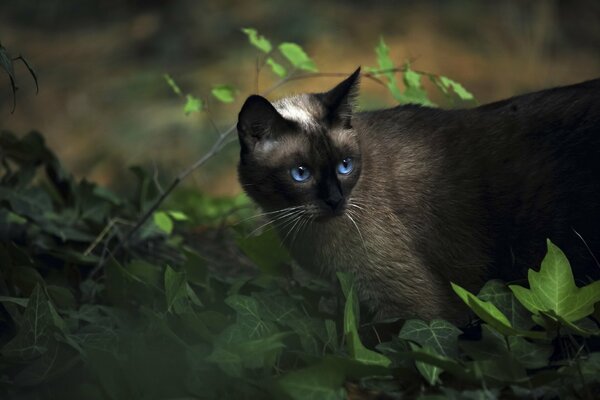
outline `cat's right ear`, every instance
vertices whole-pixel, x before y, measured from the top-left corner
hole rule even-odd
[[[285,127],[286,121],[268,100],[261,96],[257,95],[251,95],[244,103],[238,117],[237,129],[241,145],[251,149],[255,146],[257,142],[273,137],[279,131]]]

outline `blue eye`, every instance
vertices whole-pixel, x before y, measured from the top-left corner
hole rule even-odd
[[[307,167],[303,166],[298,166],[300,167],[291,168],[290,173],[293,179],[298,182],[303,182],[309,179],[311,175],[310,172]]]
[[[337,172],[341,174],[346,175],[350,173],[353,169],[354,167],[352,158],[348,157],[343,160],[338,164],[337,168]]]

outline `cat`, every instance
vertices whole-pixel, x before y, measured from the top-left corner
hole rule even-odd
[[[347,271],[354,276],[360,301],[378,318],[407,318],[464,320],[465,310],[449,284],[454,282],[474,293],[489,278],[524,279],[527,268],[538,268],[546,250],[546,237],[563,249],[582,280],[599,277],[600,269],[594,255],[600,256],[600,79],[529,94],[469,109],[446,110],[415,105],[404,105],[382,110],[355,112],[354,105],[359,86],[360,68],[328,92],[292,96],[273,102],[254,94],[242,105],[237,126],[240,146],[239,179],[244,191],[263,209],[298,264],[319,271]]]

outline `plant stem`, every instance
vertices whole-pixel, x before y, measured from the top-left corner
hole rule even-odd
[[[131,239],[133,236],[160,206],[163,202],[182,181],[195,170],[205,164],[211,158],[217,154],[228,143],[226,139],[236,128],[235,124],[228,129],[220,134],[218,138],[214,143],[210,150],[199,159],[187,168],[178,174],[171,183],[136,223],[127,233],[124,238],[120,241],[112,251],[110,256],[116,256]],[[106,258],[103,262],[99,263],[91,272],[89,276],[92,278],[101,270],[110,258]]]
[[[109,257],[104,259],[90,272],[89,277],[92,278],[101,271],[111,257],[117,256],[121,251],[130,241],[134,235],[148,220],[177,186],[189,175],[194,171],[206,163],[210,159],[221,151],[227,144],[231,143],[227,138],[237,129],[235,124],[220,134],[217,139],[207,153],[184,170],[178,174],[170,184],[151,206],[139,219],[135,224],[109,253]],[[272,92],[278,88],[292,81],[320,77],[332,77],[347,76],[347,73],[308,73],[291,75],[281,80],[262,93],[266,95]],[[375,73],[364,73],[362,75],[377,82],[382,83],[375,75]],[[377,71],[377,74],[387,72],[398,72],[406,70],[402,67],[388,70]]]

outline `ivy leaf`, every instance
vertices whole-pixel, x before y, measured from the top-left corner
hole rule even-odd
[[[293,399],[302,400],[319,400],[323,399],[330,400],[340,400],[346,398],[345,393],[342,387],[344,380],[344,374],[342,370],[333,364],[323,362],[316,365],[290,372],[281,377],[277,382],[279,387],[289,396]]]
[[[202,100],[189,94],[186,97],[186,102],[184,106],[184,111],[185,115],[189,115],[193,113],[201,111],[203,108],[203,104]]]
[[[405,322],[399,334],[400,339],[413,341],[423,347],[428,346],[439,354],[450,358],[454,358],[458,357],[458,337],[463,332],[450,323],[444,320],[433,320],[428,323],[424,321],[413,319]]]
[[[218,100],[224,103],[232,103],[235,99],[235,90],[232,86],[228,85],[218,85],[214,86],[211,92],[214,97]]]
[[[178,305],[187,295],[186,285],[187,283],[185,273],[175,271],[169,265],[165,269],[164,281],[167,310],[170,311],[175,308],[176,311],[180,311],[180,307]]]
[[[545,334],[543,332],[525,331],[514,328],[508,319],[494,304],[481,300],[474,295],[458,285],[451,283],[453,289],[468,307],[474,311],[477,316],[503,334],[507,336],[514,335],[521,335],[540,339],[545,338]]]
[[[558,315],[553,311],[543,312],[545,311],[540,311],[540,325],[544,326],[546,330],[560,328],[561,325],[576,334],[584,337],[595,336],[600,336],[600,330],[598,330],[595,324],[590,320],[580,320],[577,325],[573,321],[569,321]]]
[[[581,288],[576,287],[570,264],[563,252],[549,240],[547,240],[548,251],[542,262],[539,273],[530,268],[528,272],[529,289],[516,285],[509,286],[519,301],[530,311],[535,314],[552,311],[567,322],[574,322],[594,313],[594,304],[600,301],[600,280]]]
[[[242,377],[244,368],[252,369],[267,368],[271,368],[275,363],[280,352],[285,346],[282,340],[289,334],[283,332],[270,334],[259,338],[249,339],[245,327],[240,327],[237,323],[225,329],[216,339],[214,350],[206,359],[206,360],[217,364],[225,372],[231,376],[238,377]]]
[[[276,233],[272,229],[268,229],[257,236],[249,236],[247,237],[239,236],[236,241],[239,247],[258,267],[264,273],[277,275],[282,273],[283,267],[291,261],[291,257],[284,247],[280,245],[280,240]]]
[[[173,230],[174,225],[172,220],[166,212],[159,211],[154,213],[153,218],[154,223],[159,229],[167,234],[171,234]]]
[[[265,53],[268,53],[272,50],[272,46],[269,40],[268,40],[263,36],[258,34],[257,30],[252,28],[242,28],[241,31],[248,37],[249,41],[252,45]]]
[[[270,66],[272,71],[278,76],[284,78],[287,74],[287,72],[285,68],[280,64],[276,62],[273,58],[269,57],[268,57],[266,61],[266,64]]]
[[[317,72],[318,70],[314,62],[298,44],[289,42],[285,42],[278,45],[279,50],[282,54],[291,64],[297,68],[304,70],[313,72]]]
[[[533,369],[547,366],[549,357],[553,354],[553,346],[547,344],[536,342],[531,342],[521,337],[513,336],[506,338],[504,336],[487,324],[482,324],[482,336],[480,340],[476,341],[461,341],[460,346],[473,360],[480,361],[488,361],[501,360],[507,357],[513,357],[525,367]]]
[[[260,303],[253,297],[235,294],[225,299],[225,303],[237,312],[237,319],[238,323],[243,330],[237,332],[250,339],[265,337],[277,331],[277,330],[273,323],[264,319],[261,313]]]
[[[505,283],[499,280],[489,280],[483,287],[477,295],[481,300],[489,302],[495,305],[507,318],[513,327],[519,329],[527,330],[532,328],[534,323],[531,319],[531,315],[517,300],[512,292]]]
[[[11,303],[16,304],[22,307],[27,307],[29,300],[28,298],[21,298],[6,296],[0,296],[0,303]]]
[[[25,360],[30,360],[43,354],[53,345],[54,339],[54,333],[60,330],[64,325],[44,291],[41,285],[37,284],[30,297],[21,320],[21,325],[15,337],[2,348],[2,354],[6,357],[13,357]]]
[[[362,343],[359,336],[357,327],[358,325],[358,321],[355,312],[358,307],[358,299],[355,294],[355,288],[351,287],[347,296],[344,313],[344,332],[347,340],[348,350],[352,358],[365,364],[382,366],[386,367],[391,364],[391,360],[384,355],[366,348]]]
[[[456,358],[458,355],[458,337],[462,332],[450,323],[443,320],[434,320],[428,323],[420,320],[407,320],[403,326],[399,334],[399,338],[417,343],[421,348],[423,352],[434,355],[441,355],[450,358]],[[439,374],[443,371],[438,367],[417,361],[416,362],[417,369],[431,385],[435,384],[438,380]],[[413,346],[413,350],[417,348]]]

